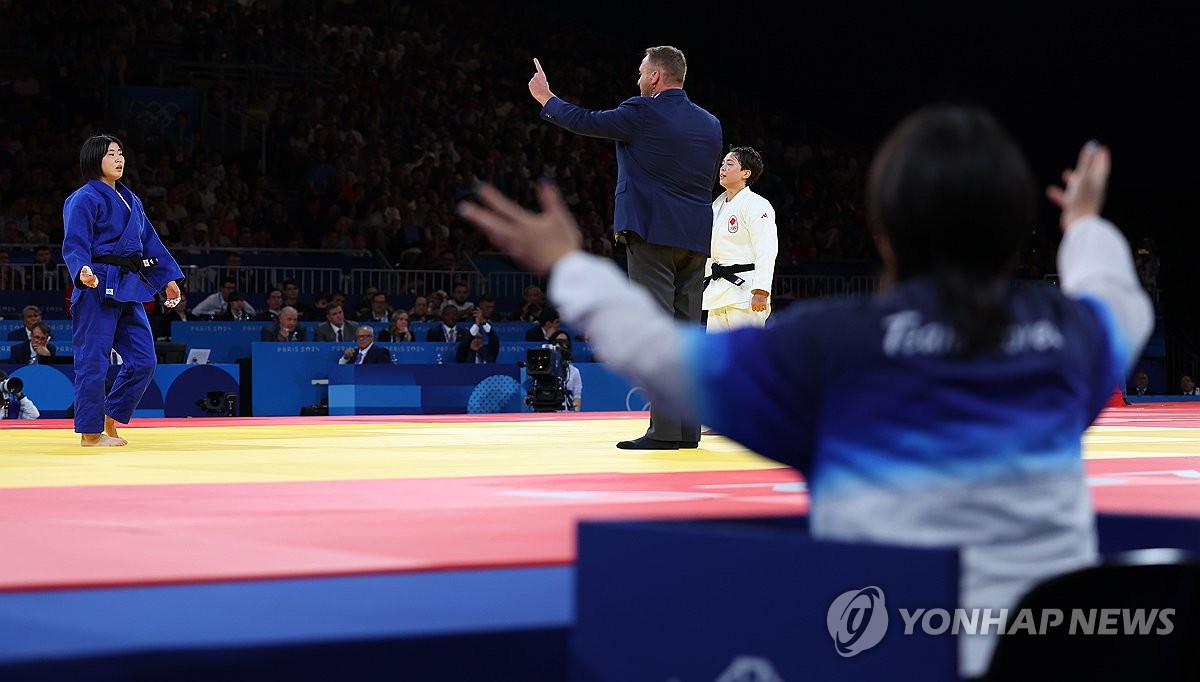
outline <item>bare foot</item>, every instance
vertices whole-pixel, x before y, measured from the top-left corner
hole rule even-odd
[[[118,435],[115,419],[105,415],[105,434],[114,440],[119,441],[116,445],[126,445],[128,441]]]
[[[105,433],[98,434],[81,434],[81,446],[88,447],[110,447],[123,446],[127,444],[126,440],[120,437],[114,438]]]

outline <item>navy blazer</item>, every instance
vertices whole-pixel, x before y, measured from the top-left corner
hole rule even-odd
[[[571,104],[556,96],[547,101],[540,114],[543,119],[577,134],[615,140],[618,165],[614,210],[614,229],[619,232],[628,230],[639,235],[650,244],[681,248],[710,255],[712,224],[712,203],[722,157],[723,131],[718,118],[691,101],[683,89],[668,89],[653,97],[636,96],[622,102],[615,110],[590,110]]]
[[[389,350],[377,344],[372,344],[368,349],[362,364],[388,364],[392,363],[392,358]],[[354,358],[346,363],[348,364],[357,364],[359,355],[362,351],[356,347]]]
[[[9,363],[16,365],[28,365],[32,357],[32,350],[28,341],[25,342],[12,345],[10,351],[10,358]],[[56,349],[54,345],[48,343],[47,347],[50,352],[51,357],[56,356]],[[44,359],[39,357],[39,363]]]
[[[476,355],[481,355],[486,363],[495,363],[500,352],[500,339],[493,326],[493,331],[484,334],[486,338],[485,346],[477,352],[470,348],[473,337],[468,333],[466,337],[459,342],[456,353],[456,359],[458,363],[476,363]]]
[[[446,336],[442,324],[440,323],[428,329],[426,337],[426,342],[447,342]],[[469,328],[461,325],[456,325],[456,342],[460,341],[465,338],[468,340],[471,336]]]

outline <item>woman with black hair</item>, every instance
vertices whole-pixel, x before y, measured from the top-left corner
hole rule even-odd
[[[64,225],[63,256],[73,281],[70,311],[72,316],[75,377],[74,425],[83,446],[123,446],[128,442],[117,434],[116,423],[127,424],[152,379],[156,365],[154,337],[144,304],[163,291],[167,308],[176,307],[182,298],[178,283],[185,275],[163,244],[138,198],[121,180],[126,160],[120,139],[103,133],[87,139],[80,149],[80,170],[86,182],[66,199],[63,209]],[[123,362],[110,388],[105,389],[111,351],[117,351]]]

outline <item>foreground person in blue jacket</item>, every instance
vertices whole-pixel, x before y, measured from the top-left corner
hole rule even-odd
[[[604,361],[677,413],[710,425],[756,452],[797,469],[808,482],[811,534],[821,539],[915,546],[958,546],[961,557],[960,607],[1008,609],[1036,582],[1097,560],[1096,519],[1084,477],[1081,437],[1135,361],[1154,326],[1151,301],[1139,283],[1127,240],[1100,215],[1110,169],[1110,150],[1094,142],[1085,144],[1061,186],[1045,192],[1061,212],[1062,241],[1057,255],[1062,288],[1010,281],[1024,235],[1031,233],[1037,205],[1031,172],[1019,149],[990,113],[969,107],[937,106],[917,111],[890,133],[872,162],[866,204],[885,269],[883,291],[869,298],[799,302],[779,313],[772,329],[745,328],[714,334],[675,323],[611,264],[579,250],[580,233],[554,185],[540,187],[541,214],[526,211],[490,187],[480,187],[480,204],[465,203],[460,213],[484,228],[492,241],[531,269],[550,273],[549,295],[565,322],[586,334]],[[993,635],[959,635],[960,673],[968,678],[985,672],[996,640]]]

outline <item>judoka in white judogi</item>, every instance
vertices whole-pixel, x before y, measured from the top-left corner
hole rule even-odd
[[[770,293],[778,247],[778,239],[774,208],[768,200],[751,190],[749,185],[762,174],[763,166],[760,154],[751,147],[734,147],[724,157],[719,174],[721,186],[726,190],[713,202],[713,222],[710,257],[705,268],[705,287],[702,306],[708,313],[707,331],[722,331],[745,326],[764,327],[770,312]]]

